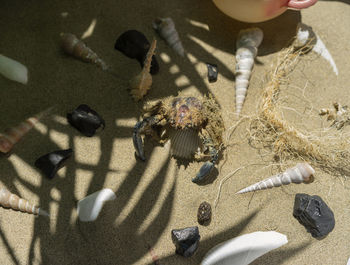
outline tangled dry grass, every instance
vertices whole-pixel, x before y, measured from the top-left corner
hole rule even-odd
[[[300,57],[305,50],[296,50],[292,47],[281,52],[271,72],[267,73],[267,81],[263,91],[261,103],[256,116],[247,118],[250,122],[249,129],[249,143],[256,148],[264,148],[272,151],[276,160],[282,163],[288,160],[304,160],[325,171],[333,175],[346,177],[350,175],[350,147],[349,134],[342,131],[330,130],[325,131],[321,134],[313,132],[304,131],[295,127],[282,116],[279,104],[279,94],[282,85],[288,87],[289,81],[288,76],[295,68],[299,61]]]

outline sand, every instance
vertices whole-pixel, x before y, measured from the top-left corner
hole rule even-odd
[[[248,122],[241,123],[227,144],[227,148],[211,181],[203,185],[194,184],[190,181],[202,164],[194,162],[185,167],[169,156],[169,146],[159,146],[149,139],[145,143],[146,163],[135,159],[131,137],[132,129],[139,117],[143,102],[135,103],[127,91],[129,79],[140,71],[139,64],[113,49],[116,38],[124,31],[130,29],[141,30],[150,41],[155,34],[151,26],[152,20],[158,16],[172,16],[187,53],[186,59],[178,57],[159,37],[157,53],[161,71],[154,78],[154,83],[145,100],[155,100],[182,92],[189,95],[213,94],[221,106],[225,127],[229,128],[237,122],[234,116],[234,43],[239,30],[250,25],[234,21],[224,15],[209,0],[179,1],[165,2],[160,0],[144,1],[71,1],[67,0],[38,2],[14,0],[3,2],[0,9],[1,53],[26,65],[30,74],[27,86],[0,77],[1,118],[0,125],[1,131],[44,109],[55,106],[50,115],[41,121],[15,148],[11,157],[0,157],[1,185],[52,213],[49,219],[0,208],[0,264],[102,264],[135,265],[154,264],[149,251],[150,246],[162,265],[199,264],[207,251],[218,243],[246,233],[273,230],[287,235],[290,243],[254,261],[254,265],[271,264],[309,264],[345,264],[350,255],[350,231],[348,221],[350,217],[350,184],[345,177],[336,177],[316,168],[315,183],[288,186],[254,194],[235,195],[236,191],[281,170],[270,150],[257,149],[250,145],[247,136]],[[348,1],[320,1],[317,5],[301,12],[289,11],[274,20],[258,24],[264,31],[265,37],[259,52],[242,114],[255,116],[263,88],[265,75],[282,48],[287,47],[295,33],[297,23],[301,21],[312,27],[324,42],[337,64],[339,75],[334,74],[330,65],[321,57],[311,53],[303,57],[295,70],[290,76],[290,85],[282,89],[280,97],[285,118],[297,127],[312,130],[328,127],[329,123],[317,114],[320,108],[329,107],[335,99],[346,105],[350,103],[349,87],[350,79],[349,72],[350,6]],[[313,239],[292,215],[295,193],[317,194],[323,198],[335,214],[336,227],[324,240]],[[197,209],[202,200],[214,204],[220,181],[231,172],[240,167],[244,167],[225,182],[210,226],[199,226],[201,241],[196,255],[186,259],[175,254],[170,230],[198,225],[196,219]],[[95,19],[96,23],[93,33],[83,40],[114,69],[112,74],[63,54],[59,46],[59,33],[68,31],[81,37]],[[65,115],[83,102],[99,112],[106,122],[106,129],[91,138],[84,137],[67,123]],[[117,199],[106,204],[98,219],[92,223],[78,222],[76,206],[78,200],[102,188],[110,188],[116,192]],[[34,160],[47,152],[71,147],[74,151],[74,156],[53,180],[47,180],[34,166]],[[217,64],[220,73],[217,83],[208,83],[205,61]],[[293,165],[299,161],[289,160],[288,164]]]

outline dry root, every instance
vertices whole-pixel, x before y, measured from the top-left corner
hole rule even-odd
[[[291,48],[281,52],[275,67],[268,75],[268,80],[263,92],[262,101],[257,116],[250,119],[249,138],[250,143],[255,147],[260,148],[269,148],[275,153],[275,158],[282,162],[288,159],[292,159],[305,160],[323,169],[327,172],[333,175],[350,176],[350,149],[349,136],[338,131],[329,131],[321,136],[311,133],[302,131],[296,128],[284,119],[278,107],[278,96],[281,85],[288,82],[288,75],[294,68],[297,65],[298,59],[302,51],[296,51]]]

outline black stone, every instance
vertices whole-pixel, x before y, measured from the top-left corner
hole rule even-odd
[[[118,37],[115,44],[114,48],[122,53],[129,58],[138,60],[142,69],[148,51],[150,47],[150,44],[144,34],[136,30],[128,30]],[[159,72],[159,65],[157,61],[155,56],[153,54],[150,72],[153,76]]]
[[[58,170],[64,166],[64,162],[72,155],[73,151],[72,149],[69,149],[65,150],[60,150],[52,152],[42,156],[35,161],[35,167],[39,168],[45,176],[51,179],[55,176]]]
[[[210,223],[212,214],[211,206],[207,201],[206,203],[205,201],[201,203],[198,209],[197,217],[198,221],[199,224],[203,225],[207,225]]]
[[[206,63],[208,70],[208,80],[211,84],[212,83],[217,81],[218,71],[217,65],[215,64]]]
[[[318,238],[324,237],[334,229],[335,223],[334,215],[332,211],[320,197],[316,195],[312,196],[305,194],[296,194],[295,198],[295,202],[294,206],[293,215],[307,230],[313,237]]]
[[[176,253],[185,257],[189,257],[193,255],[196,250],[197,250],[200,238],[199,231],[197,226],[193,227],[190,227],[182,229],[175,229],[171,231],[172,236],[172,240],[176,247]]]
[[[71,113],[67,113],[67,118],[69,123],[83,134],[86,136],[91,137],[93,136],[98,128],[102,126],[104,129],[105,125],[105,122],[99,114],[88,106],[84,104],[83,104],[79,106]]]

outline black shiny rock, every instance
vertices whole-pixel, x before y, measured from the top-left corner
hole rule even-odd
[[[332,211],[320,197],[316,195],[312,196],[305,194],[296,194],[294,206],[293,215],[307,230],[312,236],[316,238],[320,238],[325,236],[333,230],[335,223],[334,215]]]
[[[150,47],[150,44],[144,34],[136,30],[128,30],[118,37],[115,44],[114,49],[118,50],[128,57],[132,59],[137,59],[140,64],[142,68],[148,51]],[[159,72],[159,65],[157,61],[155,56],[153,54],[150,72],[153,76]]]
[[[206,203],[205,201],[201,203],[198,209],[197,215],[198,223],[202,225],[207,225],[210,223],[212,214],[211,206],[207,201]]]
[[[73,151],[72,149],[69,149],[65,150],[60,150],[52,152],[42,156],[35,161],[35,167],[39,168],[45,176],[51,179],[54,177],[59,169],[64,166],[64,162],[72,155]]]
[[[208,80],[211,84],[212,83],[217,81],[218,72],[217,65],[215,64],[206,63],[208,71]]]
[[[172,236],[172,240],[176,247],[176,253],[185,257],[189,257],[193,255],[196,250],[197,250],[200,238],[199,231],[197,226],[193,227],[190,227],[182,229],[175,229],[171,231]]]
[[[79,106],[71,113],[67,113],[67,118],[69,123],[83,134],[86,136],[91,137],[93,136],[98,128],[102,126],[104,129],[105,125],[105,122],[101,116],[95,111],[93,110],[88,106],[84,104],[83,104]]]

